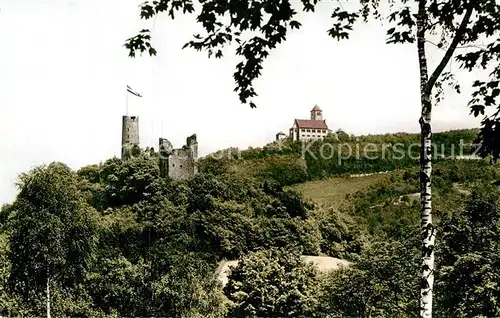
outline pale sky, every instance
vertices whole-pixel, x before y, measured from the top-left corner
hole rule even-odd
[[[0,98],[0,203],[11,202],[17,193],[14,184],[18,175],[40,164],[61,161],[75,169],[120,155],[121,118],[125,111],[127,84],[143,95],[142,99],[131,96],[129,100],[129,115],[139,115],[141,147],[154,146],[157,150],[158,136],[168,138],[176,148],[181,147],[189,134],[197,133],[201,156],[231,146],[242,148],[261,146],[272,140],[278,131],[287,131],[295,118],[309,118],[309,111],[316,104],[322,108],[324,117],[332,130],[340,128],[355,135],[405,131],[417,133],[419,112],[419,80],[416,50],[414,46],[388,45],[384,43],[386,29],[380,22],[358,26],[348,41],[338,42],[328,37],[331,10],[337,4],[332,1],[319,3],[316,13],[301,13],[302,28],[289,34],[287,41],[271,53],[255,86],[259,95],[256,109],[240,104],[234,89],[232,74],[239,60],[229,48],[222,60],[208,59],[207,54],[180,48],[201,30],[192,17],[179,17],[172,21],[165,15],[145,24],[139,20],[138,0],[0,0]],[[480,121],[469,116],[467,89],[461,95],[447,94],[445,101],[433,110],[434,130],[478,127]],[[145,26],[151,27],[158,56],[129,59],[123,42]],[[473,79],[472,74],[459,74],[465,86]],[[442,50],[430,58],[431,69],[441,56]],[[357,4],[348,2],[342,5],[346,8]]]

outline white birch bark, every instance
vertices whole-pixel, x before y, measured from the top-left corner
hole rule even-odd
[[[431,164],[432,148],[432,140],[431,117],[432,106],[429,94],[427,90],[428,78],[428,72],[425,48],[425,31],[427,16],[425,9],[426,0],[419,1],[419,10],[417,18],[417,42],[420,76],[421,102],[421,116],[419,121],[421,130],[420,167],[420,189],[421,211],[421,237],[422,241],[421,250],[420,317],[432,317],[432,291],[434,276],[434,254],[433,252],[435,235],[432,220],[432,207],[431,184],[432,162]]]
[[[421,225],[421,266],[420,289],[420,317],[425,318],[432,317],[432,305],[434,274],[434,254],[435,232],[432,221],[432,204],[431,185],[432,163],[432,133],[431,122],[432,108],[431,93],[434,85],[456,50],[458,44],[461,40],[473,11],[472,7],[467,8],[462,21],[451,43],[439,64],[429,79],[425,47],[427,22],[426,0],[419,0],[419,5],[417,17],[417,42],[420,76],[421,102],[421,116],[419,121],[421,130],[420,169]]]

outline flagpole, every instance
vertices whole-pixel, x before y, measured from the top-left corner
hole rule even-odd
[[[128,116],[128,97],[129,93],[127,87],[126,89],[126,116]]]

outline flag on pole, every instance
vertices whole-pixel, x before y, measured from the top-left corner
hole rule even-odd
[[[127,86],[127,92],[128,92],[138,97],[142,97],[142,95],[133,90],[128,84]]]

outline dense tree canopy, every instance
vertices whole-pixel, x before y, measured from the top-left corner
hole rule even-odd
[[[11,244],[11,265],[10,281],[14,290],[18,291],[28,301],[35,301],[39,296],[46,287],[48,295],[51,284],[58,285],[62,288],[74,288],[85,279],[85,271],[90,268],[96,243],[96,226],[97,216],[93,208],[85,203],[79,189],[76,174],[63,164],[53,163],[45,167],[39,167],[27,174],[21,176],[20,181],[21,190],[12,208],[16,212],[12,227]]]

